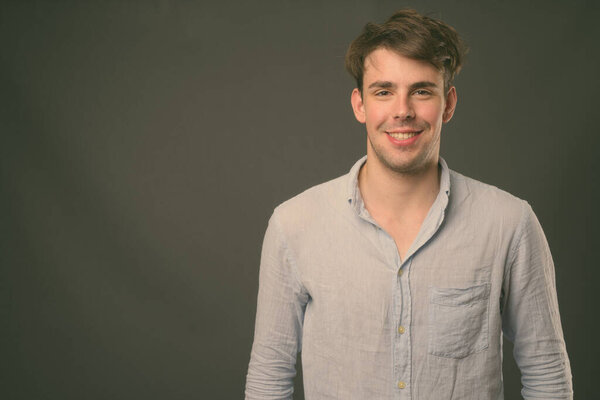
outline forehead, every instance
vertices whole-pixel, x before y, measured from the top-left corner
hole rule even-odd
[[[369,54],[365,60],[363,80],[365,87],[372,81],[382,80],[399,83],[407,82],[430,81],[443,86],[443,73],[427,62],[410,58],[402,55],[394,51],[384,48],[378,48]]]

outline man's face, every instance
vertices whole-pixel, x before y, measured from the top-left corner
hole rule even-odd
[[[405,57],[385,48],[378,48],[366,58],[362,96],[358,89],[354,89],[351,100],[354,112],[358,121],[366,125],[368,144],[367,152],[368,160],[372,160],[395,172],[405,174],[415,174],[437,165],[439,156],[441,125],[449,121],[453,114],[456,103],[456,94],[454,86],[444,93],[444,85],[443,74],[430,64]]]

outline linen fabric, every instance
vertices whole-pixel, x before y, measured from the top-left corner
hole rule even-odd
[[[365,209],[358,186],[358,173],[367,157],[362,157],[346,175],[312,188],[278,206],[270,219],[262,248],[255,333],[246,383],[246,399],[292,399],[297,352],[302,352],[305,397],[309,400],[334,399],[407,399],[466,400],[503,399],[502,364],[502,333],[514,343],[514,356],[522,374],[522,394],[525,399],[572,399],[571,371],[562,332],[557,302],[553,261],[541,227],[529,204],[501,190],[449,170],[444,160],[440,158],[440,191],[405,258],[401,260],[394,241],[374,220]]]

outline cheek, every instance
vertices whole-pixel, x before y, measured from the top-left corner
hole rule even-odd
[[[429,123],[429,124],[437,126],[442,124],[443,120],[443,108],[438,106],[439,107],[424,107],[419,114],[421,118]]]
[[[366,121],[367,125],[375,128],[385,123],[389,114],[383,105],[378,107],[373,107],[367,110],[366,117]]]

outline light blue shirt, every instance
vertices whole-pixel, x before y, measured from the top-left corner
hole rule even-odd
[[[440,191],[404,260],[400,259],[394,240],[374,220],[365,209],[358,186],[358,173],[366,157],[357,162],[348,174],[310,189],[278,206],[270,219],[262,249],[255,333],[246,385],[246,399],[291,399],[297,352],[302,352],[305,396],[307,400],[338,399],[344,400],[407,399],[437,400],[456,399],[466,400],[503,399],[502,364],[502,331],[514,344],[514,356],[522,374],[522,396],[527,399],[572,399],[571,371],[562,332],[556,294],[553,261],[541,227],[528,203],[499,189],[468,178],[448,169],[444,160],[440,160],[441,174]]]

